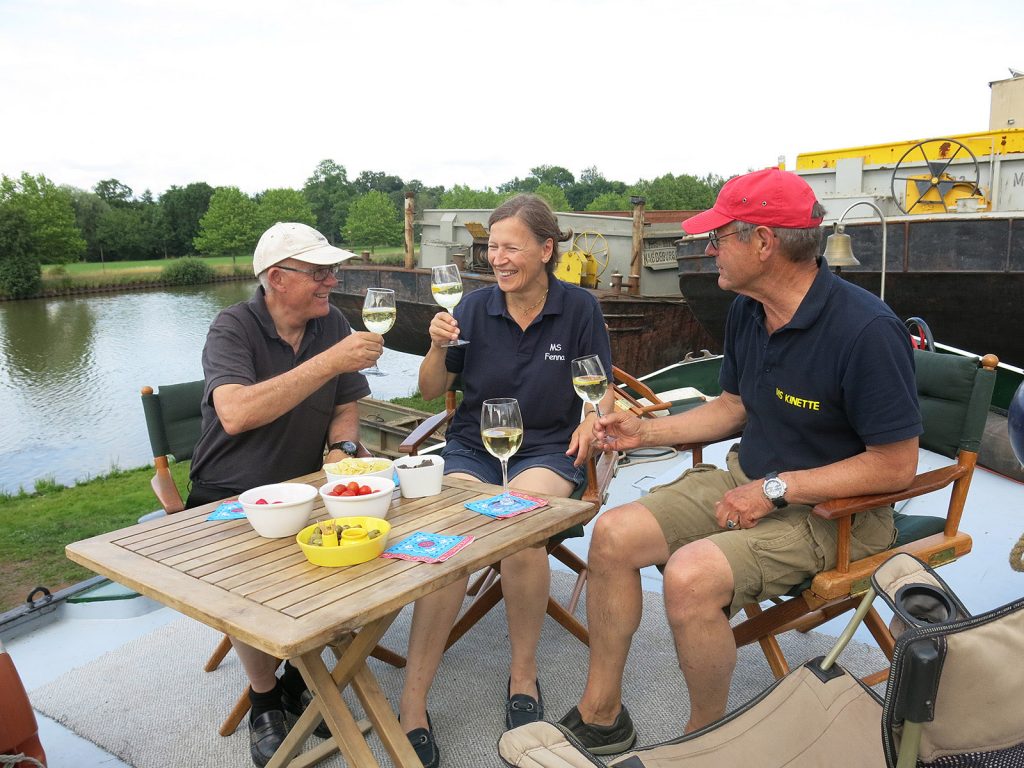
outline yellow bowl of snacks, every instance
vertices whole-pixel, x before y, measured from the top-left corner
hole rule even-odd
[[[386,548],[391,526],[385,519],[375,517],[359,516],[330,519],[304,528],[296,535],[296,540],[308,560],[314,565],[332,567],[355,565],[374,559]]]
[[[393,479],[393,461],[387,458],[379,457],[349,457],[337,462],[324,464],[323,468],[327,481],[333,483],[339,482],[360,481],[368,477],[378,477]]]

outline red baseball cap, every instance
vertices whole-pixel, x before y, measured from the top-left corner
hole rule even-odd
[[[682,222],[682,228],[688,234],[702,234],[719,228],[735,220],[771,227],[792,228],[809,228],[821,225],[823,218],[811,216],[816,199],[813,190],[799,175],[773,167],[736,177],[728,181],[720,191],[713,207]]]

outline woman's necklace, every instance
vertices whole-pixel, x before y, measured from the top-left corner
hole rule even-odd
[[[539,300],[524,309],[515,308],[515,311],[520,314],[524,315],[537,307],[542,304],[545,300],[548,293],[546,289],[544,293]]]

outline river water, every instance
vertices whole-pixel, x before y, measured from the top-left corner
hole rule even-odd
[[[77,297],[0,302],[0,492],[32,491],[36,481],[45,477],[67,485],[119,468],[131,468],[151,463],[152,458],[140,398],[140,387],[175,383],[202,378],[201,353],[209,324],[221,309],[250,297],[257,283],[242,281],[200,286]],[[378,365],[388,375],[368,377],[373,396],[382,400],[414,393],[419,357],[386,350]]]

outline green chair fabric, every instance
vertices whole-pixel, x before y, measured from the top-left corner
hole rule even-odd
[[[154,457],[168,455],[179,461],[190,459],[201,433],[201,406],[204,388],[204,380],[165,385],[152,394],[141,394],[150,442]]]
[[[995,380],[995,372],[979,368],[978,358],[914,350],[918,394],[924,427],[921,443],[922,447],[950,458],[955,457],[959,449],[978,452]]]

